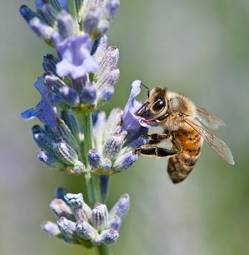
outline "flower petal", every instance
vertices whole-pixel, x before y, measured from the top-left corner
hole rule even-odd
[[[91,43],[90,38],[87,34],[85,35],[73,36],[69,37],[63,41],[57,43],[57,49],[62,59],[57,65],[57,74],[62,77],[69,75],[74,79],[77,79],[83,77],[88,73],[97,71],[98,65],[94,58],[90,55]]]

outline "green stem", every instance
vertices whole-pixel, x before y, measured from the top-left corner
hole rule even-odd
[[[88,151],[93,148],[92,133],[92,116],[91,112],[84,112],[81,118],[82,118],[82,122],[84,125],[84,139],[83,154],[83,158],[85,163],[86,169],[85,179],[87,192],[88,196],[88,202],[92,207],[97,200],[97,191],[96,186],[94,183],[93,177],[91,173],[91,167],[88,160]]]
[[[93,183],[93,178],[90,172],[89,172],[85,174],[85,178],[86,188],[87,192],[88,202],[91,207],[94,206],[94,205],[96,201],[96,193],[97,193],[95,185]]]
[[[75,22],[75,28],[77,33],[79,33],[80,29],[79,30],[78,16],[77,9],[76,5],[75,0],[68,0],[68,7],[69,11]]]
[[[84,136],[85,134],[84,140],[85,152],[88,152],[91,148],[92,150],[93,144],[92,137],[92,113],[90,112],[85,112],[82,117],[83,117],[82,120],[84,124]],[[89,164],[87,159],[86,165]]]
[[[85,163],[86,169],[85,180],[88,199],[89,205],[93,207],[96,202],[100,202],[100,189],[98,181],[98,175],[97,177],[91,174],[91,167],[89,163],[88,156],[88,151],[93,148],[93,139],[92,141],[93,136],[92,131],[93,133],[92,126],[92,113],[90,112],[82,112],[83,114],[77,116],[81,119],[84,129],[84,137],[83,154],[83,158]],[[111,255],[110,251],[108,246],[104,245],[97,246],[98,250],[98,254],[101,255]]]
[[[112,255],[112,253],[107,245],[100,245],[102,246],[98,246],[98,251],[99,255]]]

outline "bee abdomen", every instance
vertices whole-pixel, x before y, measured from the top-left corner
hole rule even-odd
[[[176,184],[177,183],[182,182],[189,174],[192,170],[195,164],[199,157],[200,153],[200,148],[199,146],[196,150],[195,156],[191,155],[192,153],[188,150],[183,151],[180,153],[174,156],[169,158],[168,165],[168,173],[172,182]],[[191,150],[193,151],[193,147]]]

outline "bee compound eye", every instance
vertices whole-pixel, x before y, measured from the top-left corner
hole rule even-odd
[[[158,112],[162,110],[165,106],[166,104],[165,105],[165,100],[162,98],[158,98],[155,102],[152,107],[152,109],[154,112]]]

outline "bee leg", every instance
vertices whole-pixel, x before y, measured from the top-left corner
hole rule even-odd
[[[178,144],[174,138],[173,138],[171,142],[172,144],[172,148],[174,148],[174,150],[178,151],[179,154],[182,150],[182,147]]]
[[[159,157],[165,157],[174,155],[179,152],[177,151],[179,150],[172,149],[168,149],[149,144],[147,144],[140,146],[141,147],[135,149],[134,153],[140,155],[140,154],[145,155],[151,155]]]
[[[152,144],[157,144],[161,142],[161,141],[169,138],[170,137],[169,134],[160,134],[155,133],[148,135],[149,137],[149,142],[147,143]]]

